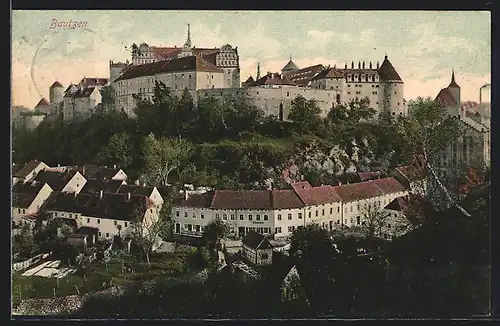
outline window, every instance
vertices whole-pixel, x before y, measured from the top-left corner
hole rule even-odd
[[[248,216],[250,222],[252,219],[252,215],[251,214],[249,215]]]
[[[264,259],[268,259],[268,254],[266,253],[262,253],[261,258]]]
[[[202,212],[200,215],[201,220],[202,219],[204,219],[204,215]]]
[[[340,207],[337,208],[337,213],[341,212],[340,211]]]
[[[308,213],[308,217],[311,218],[313,216],[311,214],[313,213],[309,212]]]
[[[360,216],[357,216],[356,218],[357,222],[356,220],[358,226],[359,224],[360,226]]]
[[[216,214],[216,219],[219,219],[220,217],[220,216],[217,212]]]
[[[180,216],[180,212],[178,211],[176,211],[176,216],[179,217]]]
[[[289,96],[289,92],[288,91],[286,96],[288,97]]]
[[[184,217],[187,218],[188,217],[188,213],[186,212],[184,212]]]
[[[330,214],[333,214],[333,208],[330,208]]]
[[[114,221],[114,225],[117,225],[117,221]]]
[[[99,234],[97,235],[102,236],[102,233],[100,232],[97,233]]]
[[[223,220],[227,220],[227,214],[223,214]]]
[[[351,94],[349,91],[348,94]]]
[[[288,220],[292,220],[292,214],[288,214]]]
[[[353,212],[353,206],[351,204],[350,208],[350,212]]]
[[[90,223],[90,218],[87,218],[87,223]]]
[[[360,208],[360,205],[358,203],[357,205],[357,209],[359,212]]]
[[[281,227],[275,227],[275,233],[281,233]]]
[[[268,215],[264,215],[264,221],[268,221]]]
[[[280,220],[281,220],[282,216],[281,214],[278,214],[277,219]]]
[[[318,217],[318,215],[319,211],[317,209],[315,212],[315,216]]]
[[[325,214],[325,210],[323,208],[322,210],[322,216],[326,215]]]
[[[231,220],[235,220],[235,215],[233,214],[230,215]]]
[[[100,219],[97,219],[97,224],[100,224]]]
[[[127,227],[128,225],[128,223],[126,222],[124,222],[124,226]]]
[[[293,226],[288,226],[288,231],[289,233],[293,232]]]
[[[106,233],[106,237],[109,237],[109,233]]]
[[[298,213],[298,219],[302,219],[302,213]]]
[[[244,220],[244,215],[240,214],[240,220]]]
[[[257,214],[256,216],[256,220],[259,221],[260,221],[260,214]]]

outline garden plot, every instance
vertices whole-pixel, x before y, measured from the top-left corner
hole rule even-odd
[[[22,274],[24,276],[37,276],[51,278],[49,277],[56,278],[61,278],[65,277],[70,274],[74,273],[77,270],[68,268],[59,268],[61,261],[48,261],[34,268],[29,270]]]

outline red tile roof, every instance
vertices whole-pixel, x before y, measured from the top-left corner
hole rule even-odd
[[[278,209],[287,209],[300,208],[304,206],[301,200],[293,190],[274,190],[271,192],[272,200],[272,204],[273,208]]]
[[[274,85],[288,85],[297,86],[298,84],[278,74],[267,74],[248,86],[253,86]]]
[[[452,106],[457,104],[457,103],[452,94],[448,88],[444,88],[439,92],[435,99],[435,102],[445,106]]]
[[[335,191],[339,194],[343,201],[350,202],[369,198],[376,197],[384,195],[384,191],[371,181],[367,181],[365,182],[355,183],[333,187]]]
[[[402,81],[401,77],[399,75],[389,60],[387,56],[385,56],[385,58],[380,67],[378,70],[378,73],[382,81]]]
[[[405,191],[405,187],[394,178],[392,177],[388,177],[390,178],[385,178],[367,181],[373,183],[381,189],[384,193],[385,194],[392,194],[400,192]]]
[[[302,86],[307,86],[314,76],[323,71],[326,68],[322,65],[320,64],[316,64],[318,65],[315,65],[296,70],[290,71],[286,73],[286,78]]]
[[[304,204],[308,206],[313,206],[326,204],[336,202],[342,201],[342,199],[332,186],[321,186],[317,187],[313,187],[304,189],[296,189],[297,194]]]
[[[295,191],[303,189],[307,189],[312,188],[308,181],[300,181],[302,182],[297,182],[291,183],[291,186]]]
[[[216,72],[217,73],[223,72],[222,70],[199,56],[190,56],[177,59],[162,61],[141,65],[134,66],[126,71],[118,78],[115,81],[130,79],[145,76],[151,76],[155,74],[171,72],[194,71]]]
[[[42,98],[35,107],[36,108],[44,106],[48,106],[50,105],[48,101],[44,98]]]
[[[292,71],[297,70],[299,69],[297,65],[291,60],[293,59],[290,59],[288,63],[282,68],[282,71]]]
[[[466,102],[461,102],[461,109],[469,112],[478,113],[479,105],[477,102],[471,101],[464,101]]]
[[[243,209],[264,210],[273,209],[271,192],[267,190],[244,190],[240,191],[232,190],[216,190],[211,205],[211,209]]]
[[[175,206],[180,207],[185,207],[206,208],[210,208],[214,196],[214,192],[206,192],[208,193],[200,194],[192,194],[188,195],[187,200],[184,196],[184,195],[177,197],[179,198],[174,199],[174,202]]]

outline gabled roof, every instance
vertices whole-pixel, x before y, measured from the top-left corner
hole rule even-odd
[[[98,193],[102,190],[103,192],[110,193],[117,193],[119,189],[123,182],[122,180],[109,180],[93,179],[89,179],[85,184],[85,185],[80,192],[84,194],[87,193]]]
[[[428,175],[428,171],[423,157],[416,157],[412,163],[407,165],[397,167],[395,170],[398,172],[409,181],[416,181],[425,179]]]
[[[88,87],[105,86],[109,81],[109,79],[107,78],[89,78],[85,77],[80,81],[80,85],[81,85],[84,87]]]
[[[242,241],[243,245],[247,246],[255,250],[259,250],[270,249],[272,248],[272,246],[268,239],[265,236],[258,233],[254,231],[249,231],[245,236]]]
[[[288,63],[282,68],[282,71],[291,71],[298,70],[299,68],[292,60],[291,58]]]
[[[382,63],[378,70],[379,75],[381,80],[384,81],[397,81],[402,82],[401,78],[392,64],[389,60],[387,55],[386,55],[383,62]]]
[[[320,186],[318,187],[314,187],[302,189],[297,189],[295,190],[297,194],[303,203],[308,206],[314,206],[343,201],[342,199],[337,193],[332,186]]]
[[[54,211],[59,211],[82,214],[86,216],[111,219],[117,220],[130,221],[136,220],[138,216],[143,216],[147,209],[154,206],[151,200],[143,196],[130,196],[130,200],[126,194],[114,194],[104,193],[101,199],[100,194],[80,194],[76,195],[69,193],[53,192],[49,197],[43,206],[43,210]]]
[[[368,181],[366,180],[374,179],[380,177],[381,173],[380,171],[376,171],[374,172],[359,172],[358,175],[360,179],[360,181]]]
[[[35,107],[36,108],[44,106],[48,106],[50,105],[48,101],[44,98],[40,99],[40,100]]]
[[[265,210],[272,209],[271,191],[265,190],[244,190],[240,191],[232,190],[216,190],[211,205],[211,209],[242,209]]]
[[[50,87],[51,88],[56,88],[56,87],[60,88],[64,88],[63,86],[59,81],[55,81]]]
[[[206,208],[210,208],[211,206],[212,200],[214,196],[214,192],[208,192],[203,194],[194,194],[188,195],[187,200],[183,195],[178,196],[173,202],[175,206],[180,207]]]
[[[457,104],[457,103],[452,94],[448,88],[444,88],[439,92],[435,99],[435,102],[445,106],[453,106]]]
[[[13,175],[15,177],[21,178],[25,178],[31,173],[41,164],[46,164],[42,162],[35,160],[31,160],[22,167],[18,172]]]
[[[255,81],[252,76],[249,76],[247,80],[242,83],[245,84],[245,85],[254,83]]]
[[[83,98],[88,97],[94,92],[95,88],[96,87],[87,87],[83,88],[78,88],[76,91],[72,92],[67,92],[64,97],[75,98]]]
[[[266,74],[266,75],[257,80],[253,83],[247,86],[255,86],[274,85],[288,85],[297,86],[298,84],[278,74]]]
[[[325,68],[323,65],[319,64],[311,66],[291,71],[286,73],[286,78],[302,86],[307,86],[314,76],[324,70]]]
[[[384,194],[392,194],[405,191],[405,187],[394,178],[392,177],[387,177],[389,178],[385,178],[373,180],[366,181],[373,183],[382,190]]]
[[[21,182],[14,185],[12,191],[12,207],[17,208],[28,208],[33,202],[44,185],[44,184],[34,182],[24,183]]]
[[[117,192],[125,194],[130,193],[133,195],[137,195],[149,197],[152,193],[155,188],[154,186],[133,185],[129,185],[125,184],[120,186]]]
[[[343,78],[345,77],[345,73],[343,70],[335,68],[328,68],[323,70],[317,74],[312,78],[311,77],[311,81],[318,80],[326,78],[335,78],[333,79],[339,78]]]
[[[33,180],[40,183],[47,183],[53,190],[57,191],[61,191],[75,175],[78,172],[74,171],[59,172],[55,171],[41,170]]]
[[[188,56],[186,57],[162,61],[134,66],[126,71],[118,78],[114,81],[126,80],[138,77],[149,76],[157,74],[173,72],[192,71],[199,71],[219,73],[223,72],[221,69],[199,56]]]
[[[301,200],[293,190],[274,190],[271,192],[272,198],[272,206],[276,209],[286,209],[301,208],[304,206]]]
[[[344,185],[334,187],[335,191],[339,194],[343,201],[348,202],[360,200],[384,195],[384,191],[371,181],[367,181],[365,182],[355,183]]]
[[[89,179],[108,180],[113,178],[117,174],[122,170],[119,168],[98,166],[92,165],[83,165],[85,166],[74,167],[74,169],[78,170],[85,178]]]

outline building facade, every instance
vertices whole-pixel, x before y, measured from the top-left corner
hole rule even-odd
[[[100,91],[103,87],[109,85],[109,80],[106,78],[88,78],[84,77],[78,84],[72,84],[65,90],[63,98],[63,118],[65,122],[80,121],[87,119],[95,113],[96,108],[102,101],[102,97]]]
[[[395,198],[408,195],[408,190],[396,180],[391,177],[335,187],[330,186],[312,187],[308,182],[303,182],[292,184],[292,189],[282,190],[240,191],[217,190],[201,194],[187,195],[174,201],[172,209],[172,219],[174,223],[174,234],[200,237],[203,233],[204,227],[213,220],[219,219],[228,225],[232,236],[242,238],[252,230],[264,235],[271,235],[277,238],[290,236],[295,229],[311,223],[316,223],[327,229],[331,230],[344,226],[350,227],[363,224],[364,210],[371,206],[375,209],[381,210]]]

